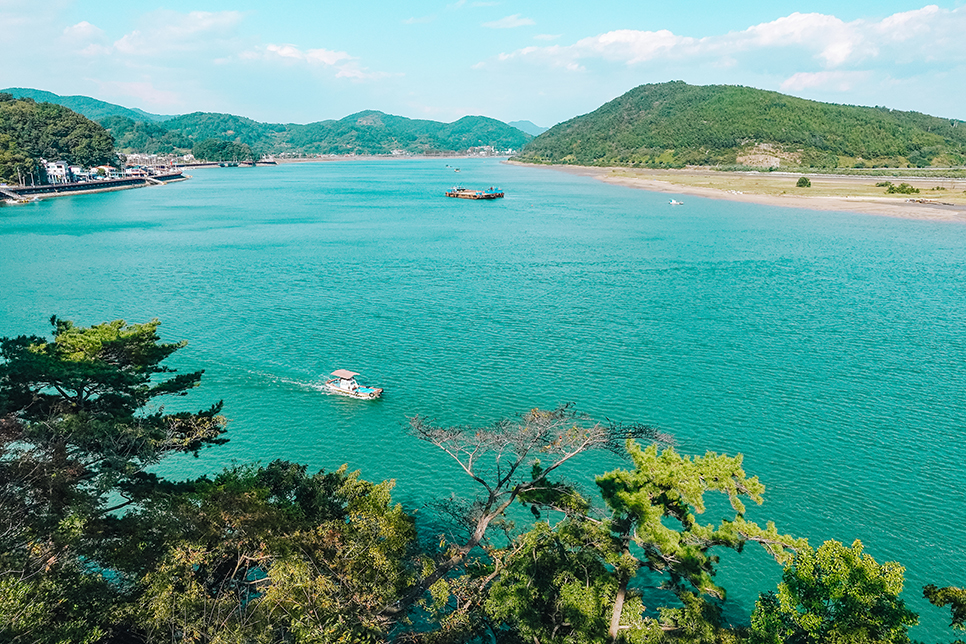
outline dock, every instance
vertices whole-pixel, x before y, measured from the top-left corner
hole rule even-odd
[[[152,185],[162,185],[169,182],[183,180],[187,178],[182,172],[177,171],[166,174],[143,177],[136,177],[43,185],[27,186],[10,186],[0,187],[0,194],[7,198],[17,201],[69,194],[78,194],[118,190],[141,187]]]

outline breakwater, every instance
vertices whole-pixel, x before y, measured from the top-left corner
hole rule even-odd
[[[74,194],[98,192],[144,187],[150,185],[162,185],[168,182],[183,180],[187,178],[181,171],[167,174],[145,177],[134,177],[93,181],[30,186],[6,186],[3,190],[4,195],[12,199],[25,198],[40,198],[68,194]]]

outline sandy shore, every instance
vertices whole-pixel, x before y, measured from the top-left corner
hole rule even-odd
[[[676,195],[678,201],[685,201],[680,196],[685,195],[802,209],[853,212],[884,216],[929,220],[966,222],[966,179],[895,177],[886,175],[881,177],[805,174],[811,181],[811,188],[799,188],[795,185],[801,175],[776,172],[724,172],[700,169],[663,170],[568,166],[539,166],[578,175],[592,177],[604,182],[633,188]],[[895,184],[906,183],[920,189],[920,193],[911,195],[887,195],[884,188],[874,186],[881,181],[890,181]],[[908,199],[922,199],[930,203],[913,202]]]

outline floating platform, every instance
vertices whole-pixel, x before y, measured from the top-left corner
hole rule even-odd
[[[491,187],[484,190],[475,190],[459,187],[455,187],[444,194],[448,197],[467,199],[495,199],[504,197],[504,192],[499,189]]]

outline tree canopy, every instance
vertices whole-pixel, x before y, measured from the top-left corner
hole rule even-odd
[[[845,159],[849,164],[895,166],[963,165],[966,161],[966,122],[880,108],[827,104],[747,87],[718,85],[694,86],[678,81],[666,83],[641,85],[588,114],[558,124],[529,143],[518,156],[518,160],[539,163],[663,167],[682,167],[686,165],[735,165],[744,154],[758,153],[781,159],[782,166],[836,167]]]
[[[84,166],[92,166],[117,163],[113,139],[103,127],[63,106],[49,103],[37,103],[30,99],[15,100],[10,94],[0,94],[0,181],[15,183],[32,173],[38,183],[43,175],[38,165],[41,158],[53,161],[60,160]]]

